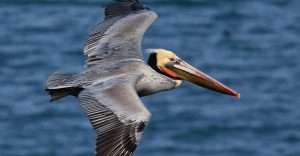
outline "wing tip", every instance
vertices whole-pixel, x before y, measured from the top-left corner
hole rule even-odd
[[[105,8],[108,7],[114,6],[125,5],[130,5],[130,6],[133,12],[134,11],[147,10],[151,10],[150,8],[145,5],[143,5],[142,1],[138,0],[114,0],[111,2],[103,2],[101,3],[101,7]]]

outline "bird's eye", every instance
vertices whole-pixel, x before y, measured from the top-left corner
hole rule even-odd
[[[170,58],[170,61],[175,61],[175,59],[174,58]]]

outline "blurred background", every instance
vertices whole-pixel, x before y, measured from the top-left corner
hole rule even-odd
[[[242,97],[240,100],[203,89],[187,82],[178,89],[143,98],[144,102],[153,115],[149,125],[144,132],[143,139],[135,155],[140,156],[300,156],[300,150],[300,39],[300,1],[294,0],[143,0],[147,5],[158,13],[160,17],[148,31],[143,39],[143,50],[150,48],[163,48],[171,50],[192,65],[240,92]],[[49,103],[49,98],[43,89],[46,79],[55,71],[75,73],[82,72],[85,58],[82,51],[83,43],[89,31],[99,21],[103,19],[103,13],[98,0],[0,0],[0,139],[0,156],[85,156],[94,154],[95,133],[75,98],[69,97],[54,103]],[[143,57],[148,57],[146,52]]]

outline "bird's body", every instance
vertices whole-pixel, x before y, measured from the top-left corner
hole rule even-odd
[[[71,95],[78,97],[81,105],[87,115],[97,134],[96,147],[96,156],[109,156],[114,155],[123,156],[132,155],[140,140],[144,129],[150,119],[151,114],[141,101],[139,97],[153,94],[175,88],[182,84],[183,80],[187,80],[193,83],[218,92],[235,96],[239,96],[239,94],[184,62],[172,52],[161,49],[152,49],[147,63],[143,60],[141,50],[141,41],[144,33],[151,24],[157,17],[156,13],[151,11],[137,0],[116,0],[115,2],[105,5],[105,20],[97,25],[91,32],[87,39],[84,49],[84,53],[87,57],[86,70],[79,74],[73,75],[61,73],[54,73],[48,80],[45,88],[51,96],[51,101],[57,100],[66,96]]]
[[[63,81],[51,83],[51,79],[50,78],[46,87],[47,89],[72,88],[78,88],[79,90],[96,84],[103,83],[108,80],[112,80],[126,75],[133,75],[142,77],[138,81],[136,86],[136,90],[139,96],[144,96],[149,95],[163,91],[169,90],[175,88],[177,84],[177,80],[174,80],[166,76],[160,74],[155,71],[147,64],[143,60],[135,59],[129,59],[131,60],[118,61],[107,64],[103,64],[89,68],[89,69],[79,74],[75,75],[69,75],[69,77],[65,77]],[[59,75],[62,73],[55,73]]]

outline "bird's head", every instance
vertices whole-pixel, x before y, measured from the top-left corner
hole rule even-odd
[[[149,66],[151,66],[155,71],[168,77],[177,80],[178,86],[182,83],[183,80],[186,80],[200,86],[217,92],[234,96],[239,98],[240,94],[232,89],[231,89],[223,84],[202,72],[193,67],[187,63],[185,62],[176,55],[173,52],[162,49],[152,49],[148,51],[150,51],[150,55],[148,61]]]

